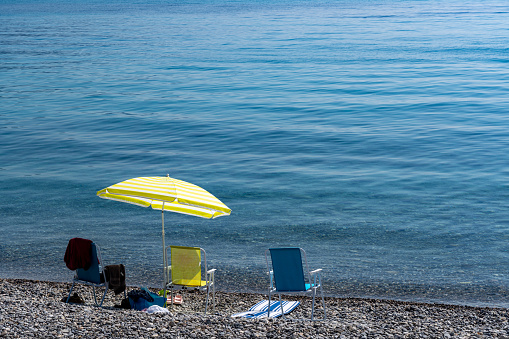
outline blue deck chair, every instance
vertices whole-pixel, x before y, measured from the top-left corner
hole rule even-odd
[[[210,291],[212,291],[213,306],[215,310],[215,293],[214,274],[216,269],[207,270],[207,265],[206,254],[204,250],[198,247],[166,246],[166,252],[171,248],[171,257],[166,253],[166,258],[170,258],[171,262],[165,264],[165,283],[164,296],[166,296],[166,290],[171,290],[170,300],[173,307],[173,291],[177,289],[194,290],[206,291],[205,315],[207,313]],[[202,260],[204,264],[204,269],[202,274]]]
[[[269,248],[265,253],[268,273],[270,277],[269,298],[269,304],[273,293],[279,294],[279,300],[281,304],[281,294],[311,292],[312,294],[312,303],[311,320],[314,320],[314,311],[316,291],[320,288],[324,315],[324,321],[326,318],[326,311],[320,273],[323,269],[318,269],[313,271],[309,271],[306,254],[304,250],[300,248]],[[308,283],[306,283],[305,272],[308,277]],[[271,259],[271,266],[269,263],[269,252]],[[304,273],[303,260],[305,265],[306,270]],[[270,318],[270,307],[267,312]]]
[[[93,287],[93,292],[95,304],[98,306],[102,306],[106,293],[108,290],[108,284],[105,276],[104,271],[100,271],[100,263],[102,263],[102,259],[99,247],[95,243],[91,243],[91,263],[90,267],[86,270],[82,268],[77,268],[70,291],[66,302],[69,302],[75,283],[85,284]],[[105,290],[100,303],[98,305],[95,289],[97,287],[104,287]]]

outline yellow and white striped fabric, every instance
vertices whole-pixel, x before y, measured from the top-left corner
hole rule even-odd
[[[168,211],[191,215],[210,219],[231,214],[231,210],[217,198],[202,188],[193,184],[180,180],[172,178],[168,177],[140,177],[131,179],[115,184],[97,192],[98,196],[105,199],[114,200],[133,204],[145,207],[151,206],[153,209],[162,210],[164,204],[164,211]]]

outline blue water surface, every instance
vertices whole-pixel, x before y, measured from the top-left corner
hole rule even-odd
[[[62,260],[70,237],[92,238],[102,248],[105,263],[125,263],[130,285],[160,286],[162,281],[161,212],[97,198],[96,190],[135,176],[169,175],[205,187],[233,210],[231,216],[210,220],[165,213],[166,244],[202,246],[223,290],[266,291],[265,250],[273,246],[298,246],[306,249],[311,268],[323,268],[327,295],[509,307],[509,156],[509,11],[504,1],[362,1],[339,0],[181,1],[122,0],[113,1],[0,1],[0,277],[69,281],[72,274]]]

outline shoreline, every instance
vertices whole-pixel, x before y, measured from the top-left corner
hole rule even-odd
[[[232,314],[244,311],[267,296],[262,294],[216,291],[216,309],[206,315],[197,312],[204,306],[205,294],[182,291],[183,304],[174,307],[168,314],[148,314],[144,312],[115,308],[121,301],[123,294],[116,296],[109,290],[102,308],[93,306],[92,287],[77,285],[74,290],[85,300],[85,304],[66,304],[59,301],[68,294],[71,283],[65,283],[18,279],[0,279],[0,338],[48,337],[93,338],[107,337],[112,338],[147,338],[158,337],[189,338],[281,338],[358,338],[362,337],[377,338],[419,338],[456,337],[509,338],[509,309],[370,299],[326,297],[327,321],[295,321],[300,318],[310,318],[311,296],[283,296],[283,300],[297,300],[302,303],[284,319],[255,319],[231,318]],[[315,318],[322,319],[321,299],[317,299]],[[138,288],[128,285],[127,291]]]

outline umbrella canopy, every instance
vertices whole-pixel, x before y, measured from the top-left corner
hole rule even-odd
[[[120,201],[145,207],[151,206],[153,209],[174,212],[212,219],[230,214],[231,210],[217,198],[207,191],[200,187],[190,183],[167,176],[168,177],[140,177],[131,179],[115,184],[97,192],[98,196],[105,199]]]
[[[207,191],[200,187],[184,181],[168,177],[139,177],[123,181],[96,192],[99,197],[106,199],[124,202],[144,207],[150,206],[154,209],[162,211],[162,234],[163,260],[165,283],[166,285],[166,270],[167,262],[165,246],[164,219],[164,211],[168,211],[196,216],[211,219],[231,214],[231,210],[217,198]]]

